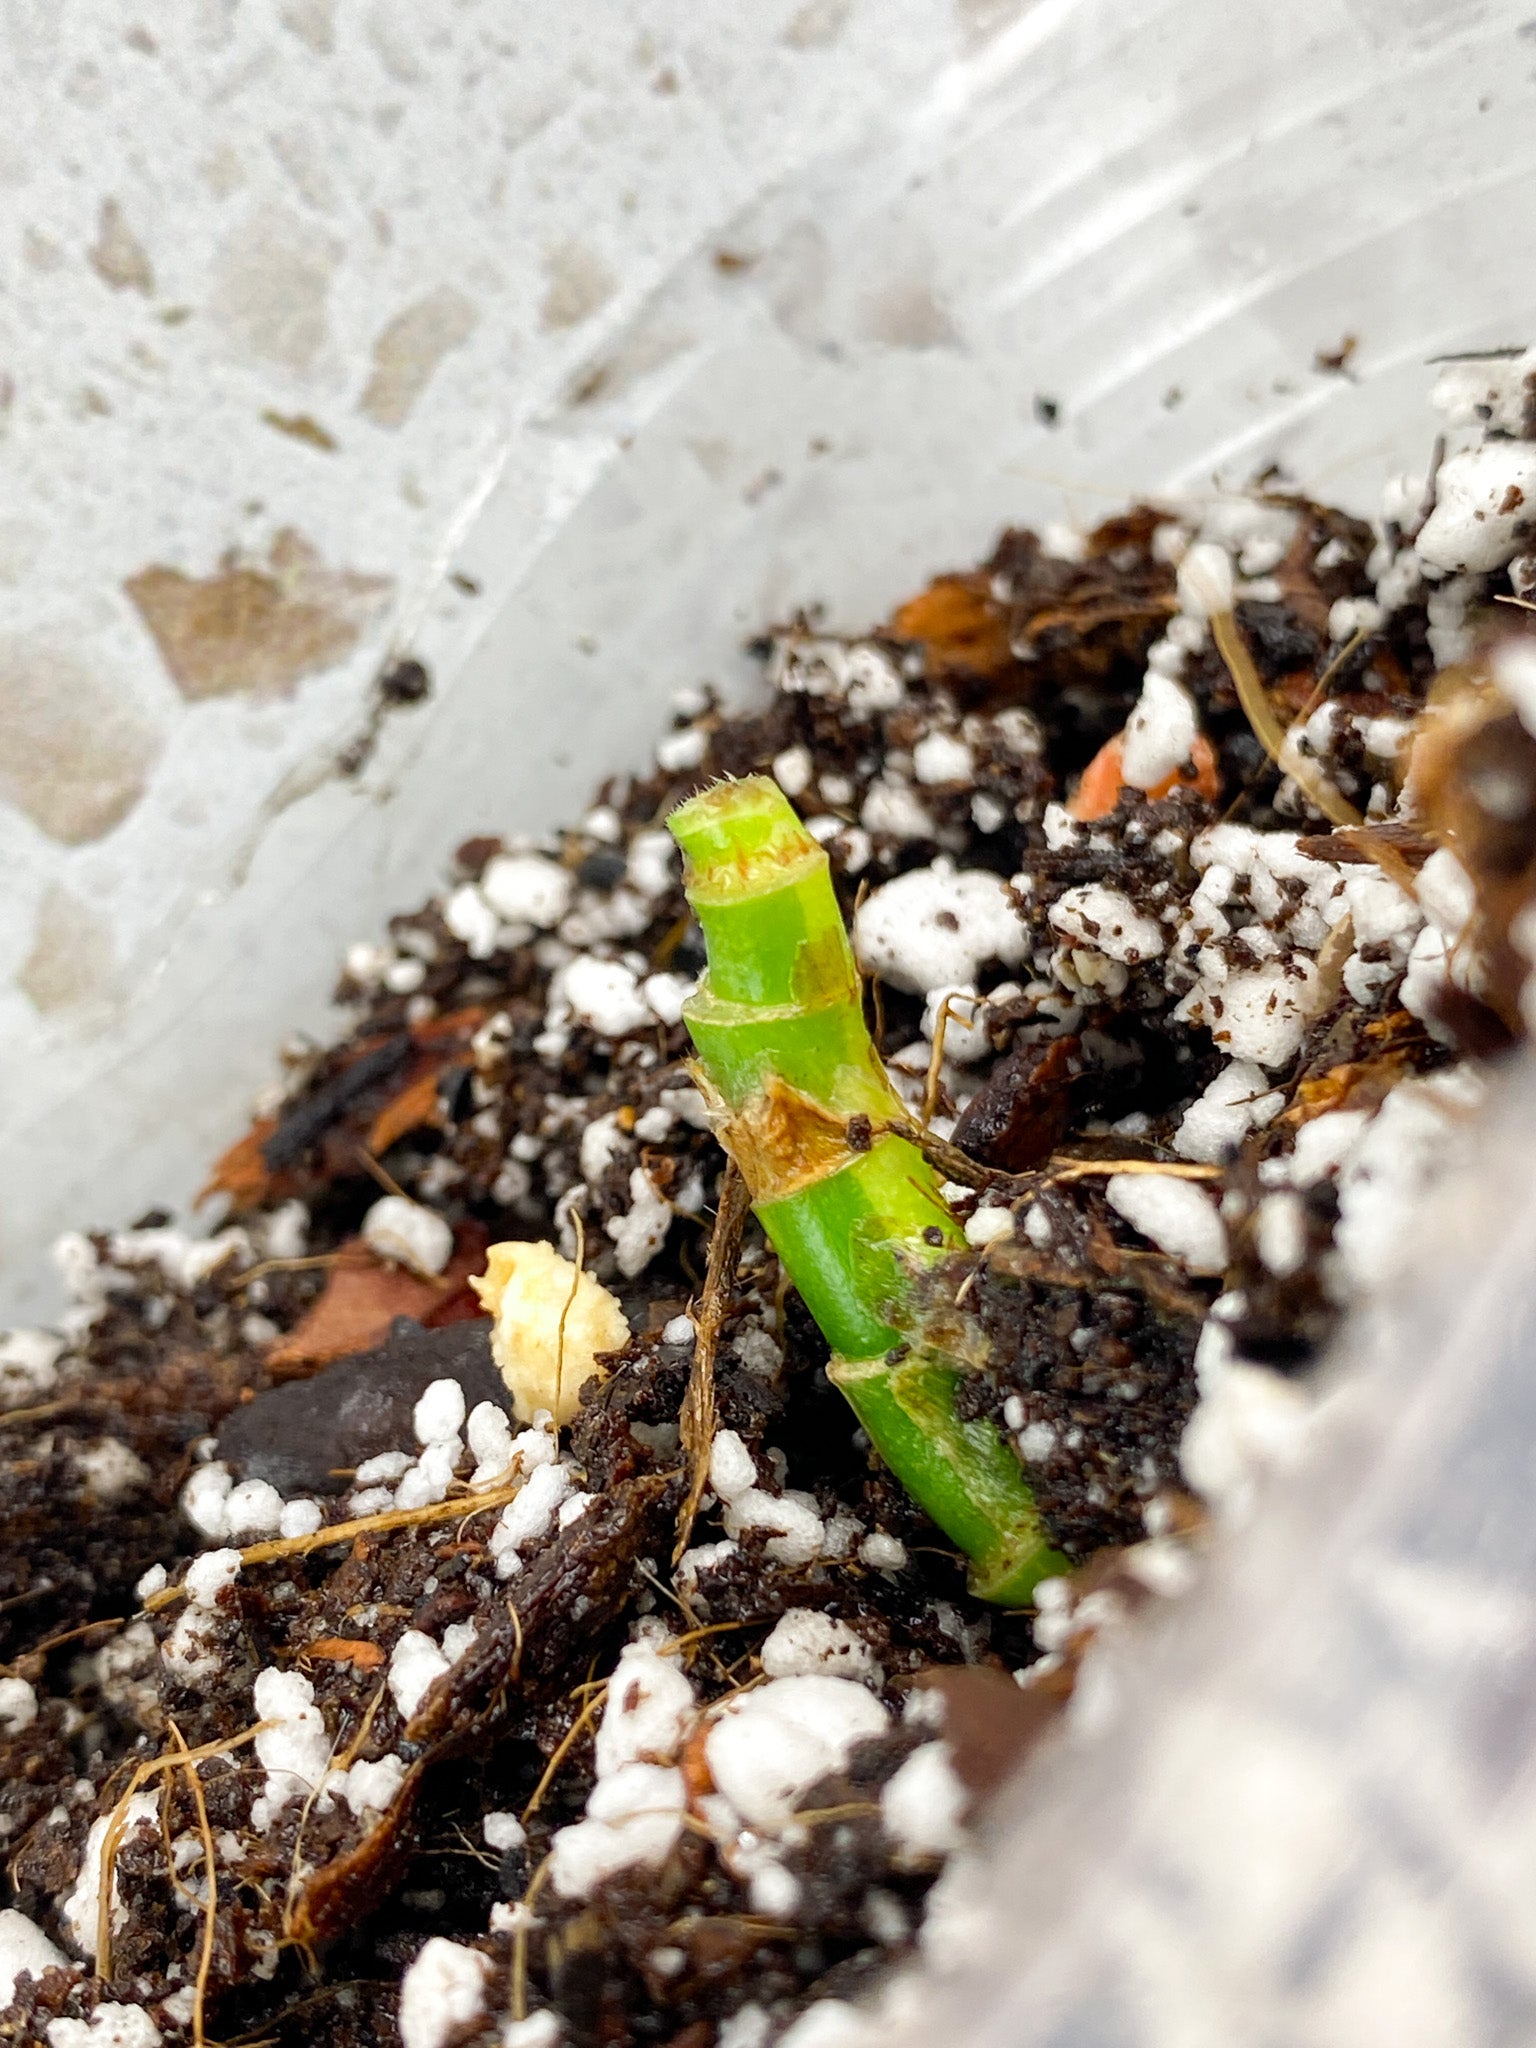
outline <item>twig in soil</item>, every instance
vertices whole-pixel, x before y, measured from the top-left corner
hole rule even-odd
[[[657,1655],[664,1656],[682,1653],[704,1640],[720,1635],[766,1625],[766,1617],[749,1617],[749,1618],[695,1625],[682,1635],[670,1638],[658,1648]]]
[[[344,1771],[349,1770],[367,1739],[373,1721],[384,1696],[387,1685],[387,1679],[373,1695],[361,1719],[359,1726],[335,1768]]]
[[[1529,611],[1536,612],[1536,602],[1507,593],[1495,593],[1494,602],[1499,602]]]
[[[796,1810],[792,1816],[792,1822],[814,1824],[877,1813],[881,1810],[877,1801],[856,1800],[839,1803],[825,1808]]]
[[[103,1412],[102,1404],[79,1397],[64,1397],[47,1403],[0,1412],[0,1427],[4,1427],[50,1419],[65,1413],[78,1412],[86,1413]]]
[[[691,1629],[699,1626],[699,1618],[689,1605],[685,1597],[675,1587],[667,1585],[656,1573],[649,1568],[644,1560],[640,1560],[636,1567],[640,1577],[650,1584],[656,1592],[678,1609]]]
[[[344,1255],[340,1248],[332,1252],[293,1258],[274,1258],[261,1261],[235,1275],[229,1291],[232,1295],[243,1291],[256,1281],[276,1272],[285,1272],[327,1269],[341,1261]]]
[[[1179,1161],[1162,1161],[1141,1159],[1097,1160],[1066,1158],[1048,1162],[1038,1177],[1042,1185],[1060,1184],[1087,1178],[1148,1174],[1187,1180],[1204,1180],[1221,1179],[1224,1169],[1220,1166]]]
[[[703,1291],[695,1321],[696,1338],[688,1383],[679,1417],[682,1447],[690,1460],[690,1485],[679,1513],[673,1557],[674,1566],[687,1548],[707,1481],[716,1420],[715,1371],[721,1329],[726,1311],[729,1287],[735,1276],[750,1199],[746,1184],[734,1161],[728,1161],[722,1181],[715,1223],[711,1236]]]
[[[194,2048],[206,2048],[205,2015],[207,1989],[213,1959],[218,1907],[216,1851],[206,1800],[197,1767],[175,1721],[168,1717],[167,1726],[176,1746],[179,1761],[183,1761],[196,1809],[204,1856],[207,1897],[195,1984],[192,2020]]]
[[[905,1138],[922,1152],[930,1164],[954,1182],[980,1190],[1000,1190],[1029,1196],[1045,1185],[1087,1177],[1123,1173],[1160,1173],[1180,1178],[1217,1178],[1222,1169],[1173,1161],[1129,1160],[1087,1160],[1057,1155],[1040,1167],[1020,1175],[984,1166],[950,1143],[937,1138],[909,1119],[897,1118],[875,1129],[875,1136],[887,1133]]]
[[[490,1488],[474,1495],[456,1495],[444,1501],[414,1509],[396,1509],[328,1525],[301,1537],[269,1539],[239,1551],[242,1568],[353,1541],[356,1537],[387,1533],[404,1528],[462,1517],[461,1525],[476,1513],[505,1506],[513,1500],[522,1487],[521,1480],[517,1484]],[[155,1612],[184,1597],[185,1585],[167,1586],[145,1600],[142,1612]]]
[[[365,1145],[359,1143],[356,1147],[357,1156],[367,1172],[390,1195],[407,1200],[411,1199],[395,1178],[388,1172]]]
[[[1293,722],[1293,727],[1304,725],[1322,699],[1329,684],[1370,636],[1366,627],[1359,627],[1326,665]]]

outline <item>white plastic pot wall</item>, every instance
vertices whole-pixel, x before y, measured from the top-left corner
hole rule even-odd
[[[917,2026],[888,2033],[893,2048],[949,2041],[979,2048],[1510,2048],[1536,2037],[1536,1385],[1536,1200],[1529,1166],[1536,1143],[1536,1065],[1527,1060],[1494,1096],[1470,1171],[1440,1188],[1383,1299],[1348,1330],[1300,1469],[1272,1487],[1250,1527],[1224,1537],[1210,1577],[1151,1641],[1139,1630],[1080,1700],[1078,1737],[1037,1758],[1016,1787],[995,1858],[951,1905]]]

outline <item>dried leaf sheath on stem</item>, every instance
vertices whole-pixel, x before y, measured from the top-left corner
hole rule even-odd
[[[922,1268],[965,1239],[921,1150],[888,1127],[905,1116],[864,1023],[857,970],[831,884],[828,860],[771,779],[756,777],[716,786],[685,802],[668,822],[686,857],[688,895],[704,934],[709,970],[684,1012],[721,1119],[719,1128],[767,1234],[834,1352],[830,1370],[877,1450],[910,1493],[971,1559],[974,1591],[1002,1604],[1023,1604],[1040,1578],[1065,1568],[1049,1544],[1018,1462],[990,1421],[961,1421],[953,1397],[963,1365],[921,1330],[915,1282]]]

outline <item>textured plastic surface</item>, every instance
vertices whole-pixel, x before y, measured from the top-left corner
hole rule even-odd
[[[1250,1526],[1224,1542],[1209,1579],[1151,1640],[1139,1635],[1084,1701],[1084,1738],[1040,1757],[1015,1793],[1006,1841],[952,1916],[935,2006],[910,2041],[964,2041],[968,2048],[1386,2048],[1457,2048],[1531,2041],[1536,2030],[1536,1313],[1531,1284],[1536,1261],[1536,1070],[1528,1061],[1493,1099],[1472,1160],[1431,1199],[1386,1298],[1348,1331],[1302,1467],[1271,1490]]]

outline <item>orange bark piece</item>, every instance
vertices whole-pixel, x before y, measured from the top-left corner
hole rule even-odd
[[[695,1809],[702,1798],[714,1792],[715,1787],[706,1749],[709,1724],[697,1726],[685,1743],[679,1761],[684,1783],[686,1800],[690,1809]]]
[[[1082,823],[1105,817],[1115,808],[1124,787],[1124,734],[1119,732],[1106,742],[1088,765],[1066,807],[1070,816]],[[1153,800],[1166,796],[1179,788],[1187,788],[1214,803],[1220,790],[1216,753],[1204,733],[1198,733],[1193,744],[1190,762],[1144,793]]]
[[[402,1137],[417,1129],[442,1123],[442,1113],[438,1090],[441,1067],[435,1063],[406,1085],[377,1115],[370,1129],[367,1140],[368,1150],[377,1158]]]
[[[1413,1047],[1401,1046],[1387,1049],[1375,1058],[1338,1064],[1319,1075],[1302,1080],[1296,1088],[1292,1101],[1277,1122],[1286,1127],[1295,1127],[1321,1115],[1344,1109],[1375,1109],[1399,1082],[1416,1072]]]
[[[453,1046],[468,1040],[489,1015],[487,1007],[483,1005],[471,1005],[424,1020],[411,1028],[412,1041],[420,1047]]]
[[[935,666],[987,676],[999,673],[1013,662],[1005,615],[989,594],[985,578],[973,575],[944,575],[899,608],[892,618],[890,631],[898,638],[921,642]]]
[[[484,1266],[486,1234],[481,1224],[460,1225],[453,1255],[443,1274],[429,1279],[377,1259],[359,1237],[341,1246],[323,1292],[292,1331],[276,1341],[264,1362],[275,1380],[304,1377],[336,1359],[368,1350],[382,1342],[396,1316],[407,1316],[432,1327],[479,1317],[483,1312],[467,1281]]]
[[[200,1203],[219,1191],[229,1194],[236,1204],[243,1207],[258,1204],[268,1199],[275,1179],[265,1162],[262,1149],[277,1128],[277,1119],[271,1115],[258,1119],[247,1133],[219,1157],[207,1182],[196,1199]]]
[[[375,1669],[384,1663],[384,1651],[375,1643],[367,1640],[326,1637],[309,1644],[303,1653],[306,1657],[328,1661],[349,1662],[361,1670]]]

